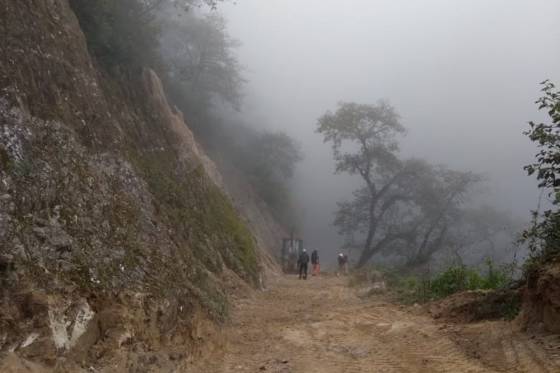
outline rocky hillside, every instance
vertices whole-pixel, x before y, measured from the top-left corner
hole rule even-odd
[[[229,296],[259,285],[263,263],[272,263],[268,252],[282,229],[268,218],[266,225],[250,224],[251,216],[241,217],[226,193],[220,173],[196,143],[181,114],[169,106],[159,78],[152,70],[129,72],[117,80],[106,76],[90,57],[83,34],[66,0],[0,0],[0,213],[0,371],[63,371],[138,372],[187,370],[191,361],[220,342],[217,325],[227,318]],[[248,211],[269,216],[263,206]]]

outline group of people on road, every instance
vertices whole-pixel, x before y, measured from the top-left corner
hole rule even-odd
[[[309,261],[311,261],[312,267],[312,275],[314,276],[319,275],[320,269],[318,250],[313,250],[310,258],[306,249],[303,249],[298,259],[299,277],[301,279],[307,279],[308,271],[308,267]]]
[[[299,279],[307,279],[308,273],[308,265],[311,260],[312,266],[312,276],[317,276],[320,272],[320,267],[318,250],[313,250],[310,258],[306,249],[303,249],[299,257],[297,262],[299,273]],[[337,259],[338,261],[338,267],[337,276],[348,273],[348,256],[340,252]]]

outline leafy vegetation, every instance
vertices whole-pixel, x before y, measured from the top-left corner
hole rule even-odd
[[[406,303],[420,303],[443,298],[462,291],[475,290],[493,290],[502,289],[508,286],[512,280],[512,272],[509,266],[496,267],[495,263],[488,259],[485,266],[482,270],[480,270],[462,265],[453,265],[440,272],[435,274],[415,275],[412,274],[403,276],[402,273],[395,270],[383,270],[384,274],[389,286],[395,291],[399,299]]]
[[[478,271],[464,266],[453,266],[433,278],[430,282],[430,286],[431,294],[436,298],[442,298],[461,291],[470,290],[477,290],[481,289],[485,290],[502,288],[510,283],[511,279],[509,274],[507,268],[496,268],[492,261],[487,261],[487,268],[482,274]]]
[[[524,133],[537,144],[539,151],[536,156],[536,162],[525,167],[529,175],[535,175],[539,183],[539,188],[547,192],[552,202],[552,208],[548,209],[543,212],[533,211],[533,225],[524,232],[522,240],[528,244],[531,255],[526,264],[526,271],[529,273],[538,268],[543,264],[560,255],[560,211],[557,207],[560,203],[560,92],[551,81],[543,81],[542,86],[543,96],[536,102],[540,110],[546,110],[550,119],[549,123],[540,123],[530,122],[530,129]]]

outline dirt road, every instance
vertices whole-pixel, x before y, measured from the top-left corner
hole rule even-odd
[[[364,299],[358,297],[355,290],[346,286],[346,278],[324,277],[301,281],[294,277],[282,277],[268,290],[238,304],[234,312],[232,325],[227,330],[228,339],[225,355],[211,366],[205,366],[205,372],[226,373],[240,372],[325,373],[379,372],[560,372],[557,356],[523,334],[516,332],[508,322],[490,322],[462,327],[436,322],[419,308],[399,306],[387,301],[383,297]]]

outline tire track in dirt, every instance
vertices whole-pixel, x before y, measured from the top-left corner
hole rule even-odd
[[[541,371],[539,372],[553,373],[546,366],[544,362],[546,358],[535,349],[530,344],[519,341],[514,341],[510,344],[516,352],[517,360],[514,365],[518,366],[522,371],[533,372]]]
[[[560,358],[554,350],[550,351],[538,345],[535,341],[526,334],[521,332],[516,328],[514,323],[502,321],[488,321],[479,323],[460,325],[453,325],[452,330],[453,339],[469,355],[475,355],[488,367],[500,372],[549,372],[553,373],[560,372]],[[560,339],[558,335],[554,339]]]
[[[490,330],[486,331],[496,343],[494,347],[500,357],[497,364],[490,364],[481,356],[485,351],[473,351],[473,345],[467,348],[457,341],[462,338],[470,342],[474,338],[462,336],[457,329],[451,332],[428,316],[385,301],[380,297],[367,300],[360,299],[351,288],[346,286],[346,279],[333,277],[312,278],[307,281],[299,281],[293,277],[280,277],[269,291],[257,294],[254,298],[242,301],[235,308],[231,325],[226,330],[228,340],[226,350],[198,371],[216,373],[252,372],[297,373],[419,372],[423,373],[442,372],[551,372],[560,370],[550,369],[551,364],[543,363],[546,353],[533,344],[527,344],[524,340],[514,339],[510,342],[501,339]],[[482,328],[477,334],[485,333]]]

